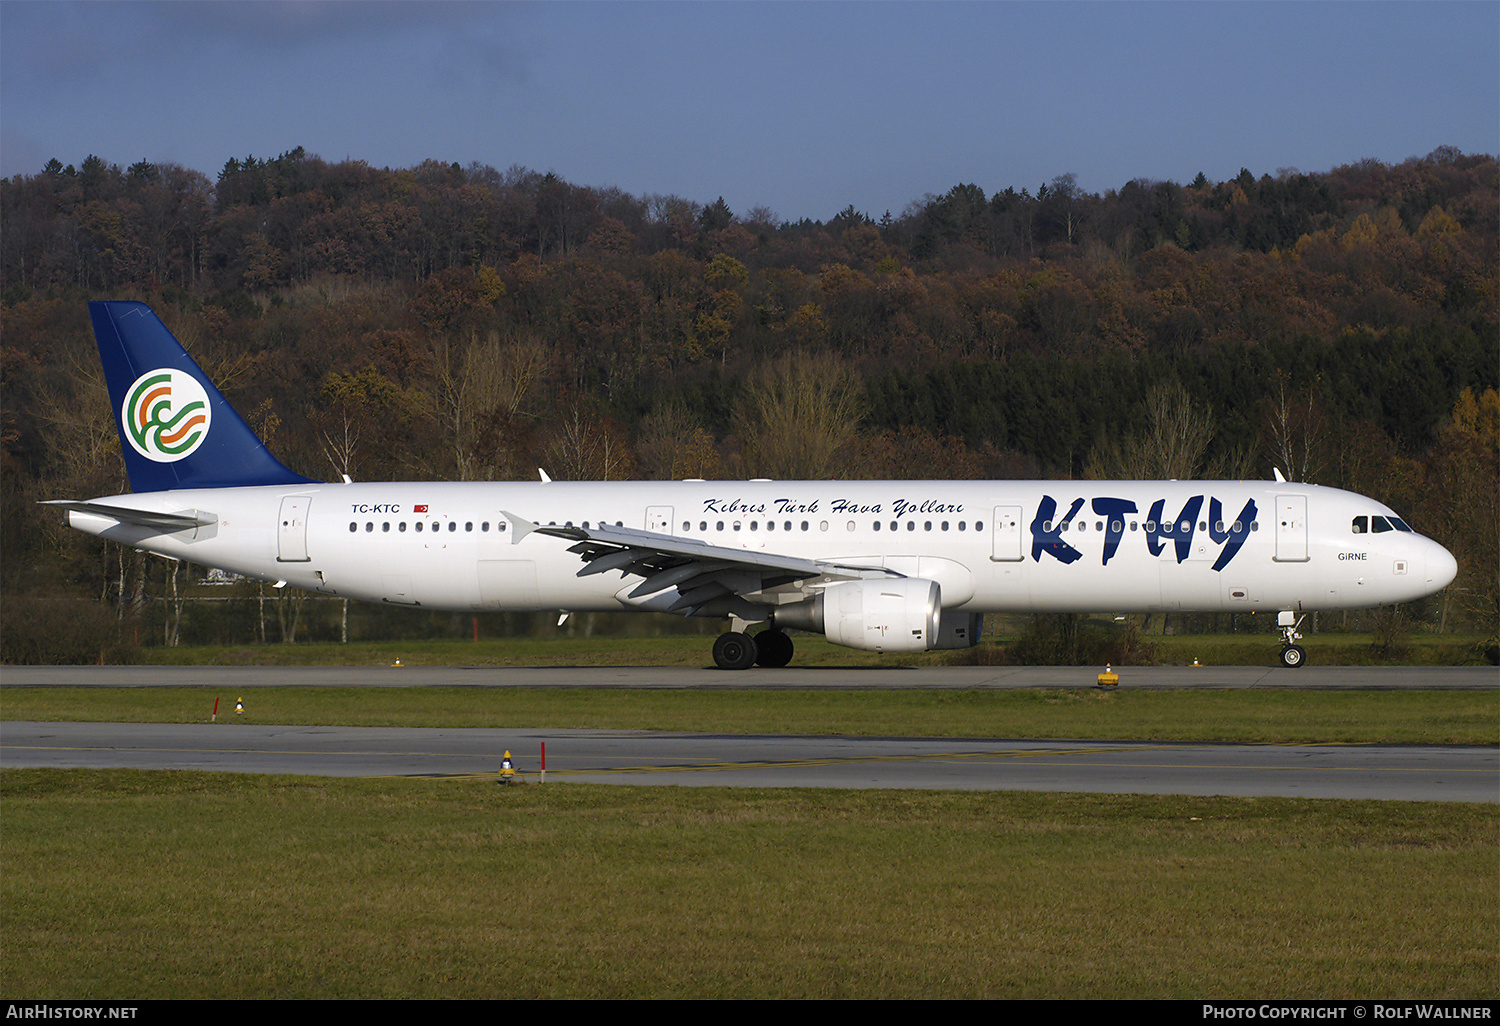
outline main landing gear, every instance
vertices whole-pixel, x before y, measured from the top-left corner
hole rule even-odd
[[[1297,630],[1301,622],[1292,611],[1281,611],[1278,615],[1278,627],[1283,637],[1283,646],[1280,656],[1280,661],[1283,666],[1289,668],[1299,668],[1305,664],[1306,652],[1304,648],[1294,643],[1303,637]]]
[[[794,647],[792,640],[785,632],[775,628],[769,628],[752,637],[747,633],[732,631],[721,635],[714,643],[713,656],[717,667],[726,670],[742,670],[756,664],[769,668],[779,668],[788,665],[793,655]]]

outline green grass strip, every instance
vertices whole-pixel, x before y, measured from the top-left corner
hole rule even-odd
[[[1247,743],[1373,743],[1500,744],[1500,691],[1300,691],[1260,689],[1116,691],[1053,689],[928,691],[749,690],[727,691],[610,689],[269,687],[234,691],[204,688],[0,688],[0,717],[12,720],[207,722],[217,696],[220,722],[238,722],[232,707],[239,696],[246,700],[245,722],[310,725],[638,729],[782,734],[1219,741]]]
[[[506,788],[473,780],[335,779],[169,772],[10,770],[0,773],[0,917],[4,924],[0,990],[16,999],[711,997],[1496,998],[1500,892],[1495,886],[1500,807],[1492,805],[1204,797],[518,785]]]

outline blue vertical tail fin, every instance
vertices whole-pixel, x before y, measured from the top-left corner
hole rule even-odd
[[[137,493],[173,489],[314,483],[288,469],[271,454],[150,308],[136,301],[90,302],[90,311],[132,489]]]

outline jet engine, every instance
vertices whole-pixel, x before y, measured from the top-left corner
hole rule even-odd
[[[825,634],[830,642],[852,648],[882,652],[914,652],[932,649],[938,644],[941,612],[940,587],[935,581],[918,578],[899,578],[886,580],[861,580],[832,585],[810,600],[778,608],[773,616],[776,627],[792,627]]]

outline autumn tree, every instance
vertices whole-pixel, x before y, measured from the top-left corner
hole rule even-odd
[[[667,402],[658,406],[642,420],[636,446],[642,476],[650,480],[715,479],[721,475],[721,458],[711,435],[705,428],[698,417],[682,402]]]
[[[722,362],[725,358],[730,335],[738,321],[743,307],[743,298],[739,290],[748,283],[749,275],[742,262],[720,253],[710,261],[705,270],[705,283],[712,292],[711,298],[699,315],[696,327],[698,336],[707,348],[718,351]]]
[[[936,437],[920,427],[910,425],[897,429],[872,434],[864,432],[841,453],[841,460],[850,470],[849,477],[874,480],[959,480],[984,478],[986,469],[981,456],[969,450],[962,438],[951,436]]]
[[[396,443],[395,437],[410,421],[411,415],[424,399],[421,395],[403,389],[372,366],[353,373],[331,372],[324,381],[319,403],[310,417],[318,448],[335,476],[366,480],[395,475],[396,468],[385,462]],[[374,451],[374,458],[361,459],[361,452]]]
[[[1477,396],[1467,387],[1461,392],[1450,421],[1424,460],[1424,495],[1415,518],[1417,528],[1434,536],[1453,553],[1458,563],[1458,578],[1444,593],[1444,617],[1454,598],[1493,645],[1500,640],[1500,517],[1500,393],[1490,388]]]

